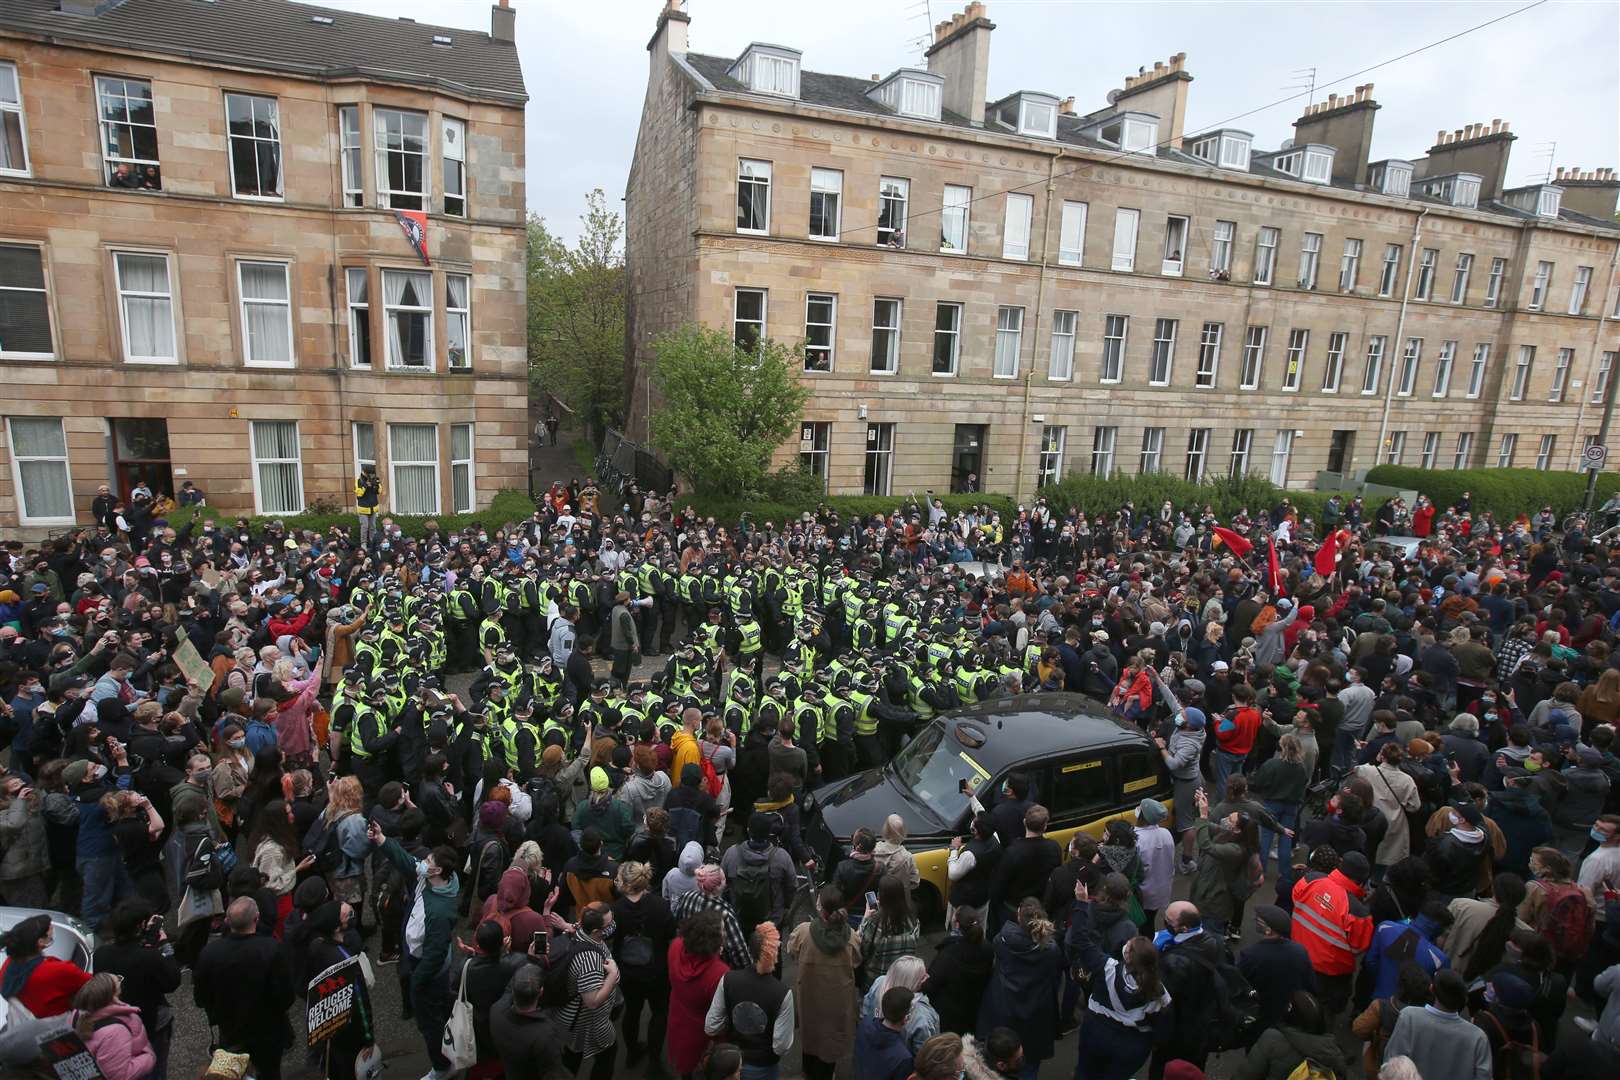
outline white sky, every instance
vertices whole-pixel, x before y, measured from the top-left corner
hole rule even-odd
[[[1291,0],[1273,3],[1076,0],[986,0],[987,15],[998,25],[992,38],[989,98],[1022,88],[1076,96],[1080,113],[1097,108],[1126,75],[1184,50],[1191,75],[1188,133],[1286,97],[1303,68],[1317,68],[1317,100],[1371,80],[1379,109],[1371,159],[1421,157],[1438,131],[1501,118],[1517,133],[1507,176],[1510,186],[1538,181],[1548,172],[1547,143],[1557,143],[1555,166],[1620,166],[1620,4],[1612,0],[1552,0],[1498,24],[1359,76],[1333,82],[1530,3]],[[647,44],[664,0],[512,0],[528,93],[528,204],[556,232],[573,237],[586,190],[599,186],[617,203],[627,176],[646,82]],[[962,9],[967,0],[688,0],[691,50],[735,57],[753,39],[800,47],[809,70],[864,77],[918,61],[933,24]],[[488,31],[490,0],[322,0],[327,6]],[[1306,100],[1302,97],[1235,122],[1256,134],[1256,149],[1272,149],[1289,136]]]

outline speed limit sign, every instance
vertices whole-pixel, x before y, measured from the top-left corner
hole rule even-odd
[[[1607,450],[1605,445],[1593,443],[1583,449],[1583,466],[1590,470],[1602,470],[1606,464]]]

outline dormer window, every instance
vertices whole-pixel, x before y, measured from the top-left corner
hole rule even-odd
[[[1376,192],[1396,197],[1404,198],[1409,196],[1413,172],[1413,166],[1408,161],[1388,160],[1375,163],[1369,167],[1369,186]]]
[[[1055,96],[1025,91],[1012,95],[995,104],[991,109],[998,124],[1021,135],[1049,139],[1055,137],[1059,102]]]
[[[752,92],[795,98],[799,97],[801,52],[790,48],[753,42],[729,70],[727,75],[745,84]]]
[[[1083,129],[1083,134],[1102,143],[1129,152],[1153,152],[1157,143],[1158,116],[1152,114],[1132,112],[1113,114]]]
[[[1312,148],[1305,151],[1303,167],[1303,179],[1317,183],[1327,183],[1330,179],[1333,160],[1334,155],[1332,151],[1324,151]]]
[[[1191,144],[1191,155],[1220,168],[1242,171],[1248,171],[1252,142],[1252,133],[1234,130],[1221,130],[1204,136]]]
[[[1021,133],[1050,138],[1055,134],[1056,105],[1034,100],[1026,100],[1022,103],[1019,129]]]
[[[940,121],[944,78],[918,69],[901,69],[869,90],[867,96],[884,105],[899,115],[933,121]]]
[[[1518,209],[1546,218],[1557,218],[1560,212],[1563,189],[1554,185],[1541,184],[1504,191],[1501,198],[1503,202]]]
[[[1275,170],[1291,177],[1310,183],[1326,184],[1331,178],[1335,147],[1318,144],[1305,144],[1300,146],[1285,149],[1270,156],[1269,164]]]
[[[1475,174],[1459,173],[1424,179],[1418,186],[1422,193],[1458,208],[1476,208],[1483,178]]]

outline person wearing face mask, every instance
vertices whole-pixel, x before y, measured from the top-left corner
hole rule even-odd
[[[413,894],[405,921],[404,947],[410,958],[409,1002],[432,1064],[431,1080],[447,1080],[454,1072],[440,1051],[443,1028],[451,1013],[447,979],[454,947],[454,930],[458,915],[459,880],[455,868],[459,859],[454,849],[440,846],[420,860],[411,856],[394,838],[385,838],[380,825],[374,821],[367,826],[367,838],[380,855],[412,884]]]
[[[78,802],[79,826],[74,865],[83,884],[82,919],[92,930],[97,929],[118,900],[135,891],[135,885],[121,855],[102,797],[113,790],[130,790],[133,780],[126,749],[113,739],[108,744],[117,772],[110,776],[107,768],[98,762],[80,760],[70,763],[63,772],[63,780],[70,795]]]
[[[34,720],[36,709],[46,701],[46,695],[39,675],[31,671],[23,671],[18,678],[17,691],[10,703],[11,719],[15,732],[12,741],[12,754],[10,765],[12,771],[27,776],[32,776],[34,772],[35,725]]]

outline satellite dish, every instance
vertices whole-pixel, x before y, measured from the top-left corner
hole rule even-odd
[[[1121,90],[1117,89],[1110,89],[1106,95],[1106,102],[1111,105],[1116,103],[1121,94]]]

